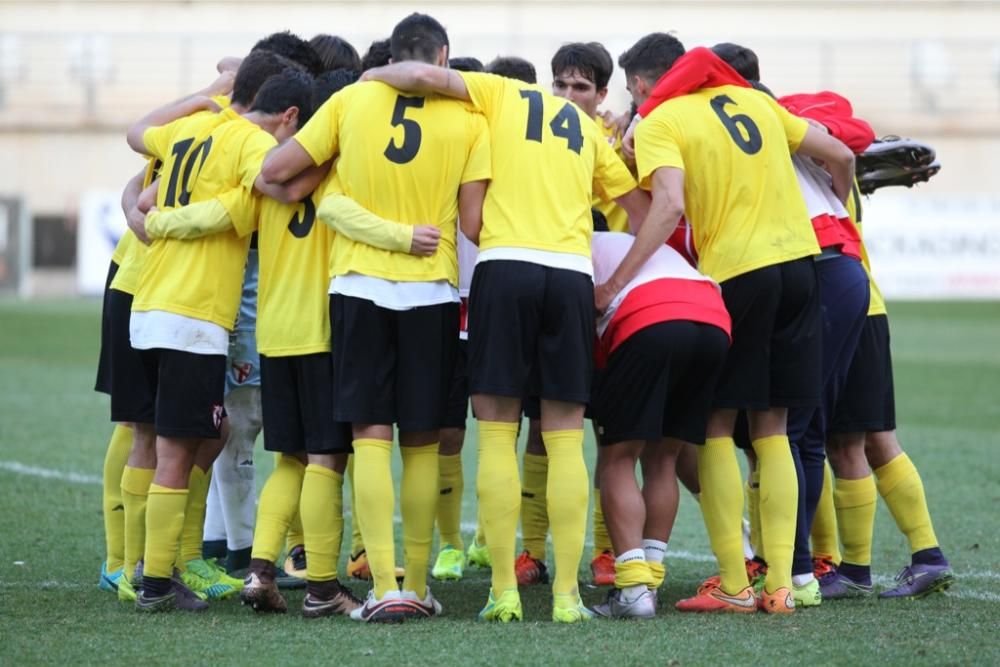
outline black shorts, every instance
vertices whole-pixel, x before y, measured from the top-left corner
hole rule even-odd
[[[155,431],[158,436],[177,438],[217,438],[221,435],[219,430],[224,416],[224,391],[226,367],[226,356],[199,354],[168,349],[155,348],[139,351],[144,365],[149,390],[155,397]]]
[[[95,386],[95,391],[111,395],[111,353],[112,349],[110,337],[111,333],[110,286],[117,272],[119,266],[113,259],[110,263],[102,300],[101,332],[99,358]]]
[[[469,336],[469,380],[471,393],[513,397],[536,396],[546,399],[585,404],[589,402],[593,370],[593,347],[595,326],[594,289],[590,276],[580,272],[519,261],[495,260],[476,264],[470,291]]]
[[[130,323],[133,295],[122,291],[110,289],[108,293],[109,324],[111,389],[111,422],[154,423],[156,394],[147,377],[146,365],[139,351],[131,347],[130,338]]]
[[[286,453],[305,451],[311,454],[351,453],[352,434],[350,423],[338,422],[333,419],[333,364],[330,352],[304,355],[280,357],[260,356],[261,394],[265,450]]]
[[[600,446],[635,440],[651,441],[668,437],[703,445],[717,377],[723,368],[730,339],[723,330],[713,325],[683,320],[672,320],[651,325],[632,334],[613,351],[595,389],[594,406]]]
[[[458,344],[459,303],[433,305],[398,311],[380,307],[368,300],[333,293],[330,297],[330,310],[334,371],[334,418],[339,421],[372,425],[396,424],[401,431],[430,431],[439,429],[444,425]]]
[[[468,341],[459,339],[458,343],[452,380],[443,427],[448,428],[465,429],[469,410],[469,403],[470,395],[469,390],[467,361],[468,357]]]
[[[818,407],[821,401],[822,367],[822,327],[819,292],[814,261],[809,257],[762,268],[740,275],[721,283],[723,299],[732,319],[732,344],[716,388],[713,404],[714,408],[765,410],[774,407]]]
[[[896,428],[893,373],[890,346],[890,335],[887,315],[874,315],[867,318],[843,388],[827,431],[840,433],[892,431]]]

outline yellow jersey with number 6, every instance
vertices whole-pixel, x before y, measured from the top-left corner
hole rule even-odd
[[[768,95],[749,88],[728,85],[702,90],[664,102],[637,125],[635,143],[640,185],[648,189],[653,172],[664,167],[684,170],[685,216],[692,229],[699,256],[699,269],[719,283],[752,270],[820,253],[816,239],[790,158],[806,134],[809,124],[789,113]]]

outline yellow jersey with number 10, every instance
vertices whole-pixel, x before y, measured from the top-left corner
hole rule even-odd
[[[684,169],[685,216],[692,229],[699,256],[699,269],[719,283],[752,270],[820,253],[816,239],[789,155],[798,148],[808,129],[807,122],[792,115],[769,96],[749,88],[727,85],[702,90],[664,102],[637,125],[635,138],[639,183],[648,190],[653,172],[662,167]]]

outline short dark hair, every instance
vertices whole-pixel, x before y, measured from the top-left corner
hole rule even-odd
[[[356,49],[346,40],[338,36],[326,34],[317,34],[309,42],[319,57],[326,72],[341,69],[346,69],[361,73],[361,59]]]
[[[675,61],[685,53],[684,47],[680,41],[672,35],[665,33],[652,33],[643,37],[630,48],[619,56],[618,63],[628,77],[636,75],[651,81],[657,80],[667,71],[671,68]]]
[[[537,83],[537,75],[533,64],[522,58],[514,56],[506,56],[502,57],[498,56],[485,67],[486,72],[522,81],[528,83],[533,84]]]
[[[434,62],[440,49],[445,46],[449,46],[448,36],[444,27],[434,18],[425,14],[413,13],[402,20],[395,26],[390,37],[390,48],[393,61],[416,60],[430,63]]]
[[[341,89],[359,80],[358,73],[350,69],[343,68],[326,72],[315,78],[312,97],[312,104],[314,111],[319,109],[326,100]]]
[[[294,69],[302,69],[298,64],[282,56],[268,50],[254,50],[241,62],[234,79],[234,84],[231,99],[232,103],[246,107],[250,105],[260,88],[267,79],[289,68]]]
[[[268,78],[260,88],[251,105],[250,111],[271,114],[282,113],[293,106],[299,109],[297,126],[301,127],[306,123],[313,113],[312,97],[314,79],[304,71],[289,68],[278,74]]]
[[[454,70],[468,72],[484,72],[484,66],[482,62],[476,58],[472,57],[458,57],[449,59],[449,67]]]
[[[711,47],[713,53],[728,64],[747,81],[760,81],[759,61],[755,52],[746,47],[732,43],[721,43]]]
[[[317,75],[323,71],[323,64],[316,52],[310,44],[300,37],[286,30],[286,31],[274,33],[258,41],[251,50],[251,52],[263,49],[279,54],[297,63],[313,76]]]
[[[361,68],[362,72],[378,67],[386,66],[391,60],[390,39],[374,40],[368,50],[361,60]]]
[[[597,90],[606,88],[612,74],[614,65],[611,57],[603,45],[597,42],[584,43],[578,42],[565,44],[557,50],[551,62],[553,76],[557,77],[566,71],[575,70],[584,78],[594,83]]]

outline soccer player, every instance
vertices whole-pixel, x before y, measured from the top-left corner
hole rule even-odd
[[[361,60],[361,71],[363,72],[376,67],[380,67],[389,63],[391,59],[390,39],[384,39],[382,40],[376,40],[371,43],[368,50]]]
[[[670,233],[682,213],[693,228],[701,272],[718,281],[733,322],[732,345],[716,390],[705,444],[699,451],[701,508],[720,569],[721,585],[704,587],[695,597],[678,602],[679,610],[753,612],[757,606],[773,614],[794,612],[791,573],[798,487],[786,431],[788,407],[811,407],[819,403],[821,348],[816,272],[811,256],[820,252],[791,166],[790,153],[796,151],[828,162],[837,196],[845,200],[852,179],[853,155],[845,146],[785,111],[767,95],[750,89],[745,80],[706,48],[686,54],[678,39],[655,32],[641,39],[619,59],[634,100],[645,118],[637,125],[635,143],[640,182],[652,186],[657,209],[657,190],[670,219]],[[741,534],[743,496],[733,439],[737,411],[748,410],[751,441],[761,469],[761,518],[769,569],[759,603],[747,580]],[[620,273],[598,288],[598,307],[606,303],[629,278],[644,255],[638,253],[633,262],[623,261]],[[647,101],[655,83],[668,69],[671,73],[656,85],[668,100]]]
[[[318,34],[308,41],[322,61],[324,71],[331,72],[341,69],[346,69],[358,75],[361,73],[361,59],[356,49],[346,40],[338,36],[323,34]]]
[[[133,303],[130,330],[132,346],[142,351],[150,394],[154,397],[157,463],[147,506],[147,530],[142,589],[136,601],[138,610],[205,609],[205,603],[189,595],[177,583],[173,568],[190,495],[207,495],[209,469],[219,449],[208,443],[220,436],[228,332],[234,324],[253,217],[243,216],[235,231],[189,241],[166,239],[151,245]],[[196,114],[188,119],[174,107],[148,116],[128,130],[128,143],[134,150],[162,160],[166,176],[157,189],[157,208],[165,209],[209,198],[241,186],[252,191],[262,158],[278,139],[286,138],[296,129],[300,108],[308,115],[312,82],[308,76],[293,70],[270,78],[256,95],[249,111],[242,117],[230,109],[223,111],[225,123],[210,114]],[[160,126],[163,115],[182,118]],[[205,102],[197,100],[179,106],[183,110]]]
[[[339,154],[337,170],[342,193],[378,216],[410,225],[432,226],[441,242],[433,256],[421,257],[384,250],[337,233],[331,256],[330,312],[335,382],[334,415],[353,424],[357,510],[374,586],[363,606],[351,614],[358,621],[388,621],[437,615],[442,609],[425,584],[437,501],[439,431],[442,426],[453,369],[459,324],[455,218],[478,220],[483,194],[491,172],[487,128],[482,116],[453,101],[436,96],[410,96],[376,82],[351,86],[330,99],[302,131],[268,158],[262,174],[271,182],[284,182],[309,166],[323,163]],[[415,59],[444,66],[449,52],[446,30],[432,17],[414,13],[395,26],[391,38],[392,60]],[[402,592],[394,580],[393,489],[390,465],[394,424],[398,427],[404,471],[401,487],[405,573]]]
[[[715,380],[721,372],[729,342],[730,319],[716,284],[696,271],[674,249],[662,244],[627,285],[620,291],[598,321],[600,356],[607,360],[592,401],[600,439],[599,461],[601,496],[615,553],[615,586],[606,603],[594,609],[599,615],[614,618],[655,616],[657,579],[649,563],[660,563],[676,515],[678,494],[675,464],[684,442],[703,444]],[[625,233],[595,233],[592,249],[596,283],[602,284],[609,280],[636,240]],[[641,456],[643,463],[643,490],[636,484],[635,467]],[[666,229],[665,219],[646,220],[643,224]]]
[[[598,115],[598,108],[607,95],[607,86],[613,71],[613,59],[602,44],[596,42],[564,44],[552,57],[551,68],[553,77],[552,90],[554,95],[572,100],[594,121],[608,142],[617,152],[620,148],[620,141],[616,134],[617,128],[613,125],[609,128]],[[600,471],[595,469],[593,524],[593,551],[590,565],[594,583],[598,585],[614,585],[615,563],[611,540],[604,520],[599,485]],[[625,210],[613,202],[595,196],[591,204],[605,219],[606,228],[612,231],[629,232],[628,216]],[[525,485],[528,485],[528,461],[526,457]],[[526,497],[522,504],[524,508],[530,507],[532,503]],[[522,528],[527,543],[527,528]],[[544,532],[540,541],[544,548]],[[544,555],[534,557],[544,560]],[[522,516],[528,513],[523,510]]]
[[[606,197],[618,201],[633,215],[643,218],[648,201],[599,131],[575,106],[523,81],[482,73],[460,73],[411,61],[372,70],[362,76],[413,92],[436,92],[469,101],[486,116],[490,129],[494,168],[481,222],[461,216],[463,233],[481,247],[470,293],[469,353],[470,389],[479,428],[480,453],[477,482],[481,516],[492,561],[492,587],[481,619],[506,621],[523,617],[513,564],[520,493],[515,446],[524,395],[541,396],[542,435],[550,462],[546,496],[555,553],[553,621],[578,622],[593,617],[580,600],[576,579],[584,540],[589,484],[582,454],[584,405],[590,397],[594,313],[589,242],[593,223],[589,207],[594,187]]]

